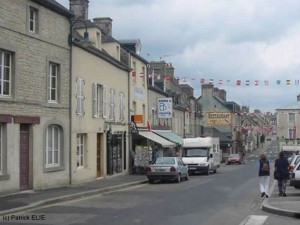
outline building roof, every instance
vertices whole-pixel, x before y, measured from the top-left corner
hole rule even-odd
[[[288,104],[288,105],[275,109],[277,110],[300,110],[300,101],[296,101],[298,102]]]
[[[69,18],[71,18],[75,17],[75,14],[74,14],[69,10],[54,0],[31,0],[39,4],[44,6],[45,7],[58,13]]]

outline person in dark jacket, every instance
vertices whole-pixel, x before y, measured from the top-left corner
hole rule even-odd
[[[261,195],[261,197],[265,197],[268,198],[269,196],[269,190],[270,172],[270,164],[265,154],[261,154],[259,162],[259,173],[258,171],[259,179],[259,184]]]
[[[289,164],[288,160],[284,157],[284,152],[281,151],[279,154],[279,158],[275,160],[275,172],[279,173],[278,174],[278,182],[279,196],[283,196],[286,197],[286,188],[287,182],[289,178],[289,169],[288,171]]]

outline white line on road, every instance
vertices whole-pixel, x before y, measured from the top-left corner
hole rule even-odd
[[[244,219],[240,225],[260,225],[264,224],[264,223],[268,217],[268,216],[252,215],[250,215]]]

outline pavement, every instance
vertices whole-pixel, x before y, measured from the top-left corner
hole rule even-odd
[[[82,198],[120,190],[140,185],[148,182],[148,181],[145,175],[139,175],[119,174],[121,175],[116,175],[105,178],[98,179],[94,181],[78,185],[71,185],[66,187],[62,187],[42,190],[33,190],[20,192],[5,196],[0,196],[0,217],[40,208],[49,205]],[[300,189],[296,189],[291,186],[287,186],[287,197],[278,197],[277,181],[274,180],[270,189],[270,198],[265,198],[262,202],[261,209],[267,212],[279,215],[297,218],[300,218]]]
[[[0,196],[0,217],[13,214],[20,213],[26,211],[37,209],[49,205],[82,198],[106,193],[120,190],[140,185],[149,182],[145,175],[139,175],[119,174],[121,175],[116,175],[105,178],[98,179],[94,181],[78,185],[74,185],[63,187],[41,190],[34,190],[24,191],[9,195],[4,196]]]

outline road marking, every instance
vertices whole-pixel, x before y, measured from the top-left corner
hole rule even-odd
[[[268,217],[269,216],[254,215],[250,215],[244,219],[240,225],[260,225],[264,224],[264,223]]]

